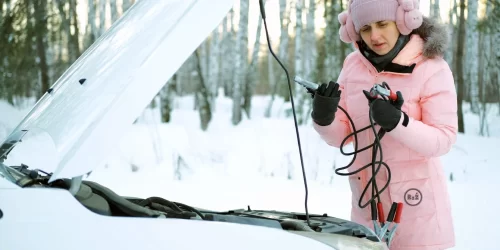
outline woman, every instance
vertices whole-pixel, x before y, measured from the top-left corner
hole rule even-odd
[[[350,0],[348,10],[339,15],[341,41],[354,44],[356,50],[346,57],[337,83],[323,84],[314,94],[312,117],[314,121],[314,128],[325,142],[334,147],[340,147],[343,139],[353,131],[347,116],[337,106],[344,108],[353,120],[356,130],[370,125],[368,104],[372,105],[372,116],[378,130],[381,126],[386,132],[381,141],[384,162],[390,167],[390,184],[379,196],[386,218],[392,202],[403,202],[402,216],[391,245],[391,249],[445,249],[455,246],[454,229],[446,179],[439,157],[447,153],[455,142],[457,133],[457,99],[452,72],[442,56],[446,48],[447,32],[445,28],[422,16],[418,9],[418,0]],[[367,204],[371,196],[371,187],[363,197],[360,197],[372,176],[371,167],[349,177],[352,194],[352,220],[374,229],[369,206],[363,208],[358,204]],[[399,100],[390,102],[372,98],[367,91],[375,84],[386,82],[392,91],[397,92]],[[372,151],[366,150],[358,154],[353,164],[347,171],[352,172],[372,162]],[[375,138],[371,129],[358,133],[358,149],[372,144]],[[388,172],[383,166],[375,179],[379,190],[388,181]]]

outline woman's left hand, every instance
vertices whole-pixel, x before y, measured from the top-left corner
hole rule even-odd
[[[368,100],[372,108],[371,109],[372,112],[371,115],[374,121],[388,132],[395,128],[398,124],[401,118],[402,113],[401,108],[404,102],[404,100],[401,92],[399,91],[396,92],[397,96],[397,101],[387,101],[371,96],[369,91],[363,90],[363,92]]]

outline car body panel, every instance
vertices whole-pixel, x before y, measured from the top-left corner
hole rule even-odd
[[[113,217],[98,215],[81,206],[75,198],[67,191],[47,188],[25,188],[23,189],[0,189],[1,210],[4,216],[0,219],[0,240],[3,249],[30,250],[34,249],[73,250],[142,249],[218,249],[222,250],[245,249],[296,249],[329,250],[336,249],[319,241],[285,231],[273,228],[233,223],[178,219]]]

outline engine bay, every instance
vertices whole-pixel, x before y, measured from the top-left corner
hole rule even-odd
[[[323,214],[309,214],[310,227],[307,222],[305,213],[301,213],[266,210],[253,210],[250,206],[246,208],[223,211],[212,211],[194,207],[178,202],[168,200],[161,197],[155,197],[141,198],[120,196],[110,189],[95,182],[83,180],[76,189],[71,179],[59,179],[49,184],[51,174],[40,170],[31,170],[27,165],[15,166],[6,166],[2,164],[0,174],[9,179],[22,188],[58,188],[71,191],[77,201],[91,211],[98,214],[108,216],[137,217],[146,217],[164,219],[170,218],[194,220],[200,220],[231,223],[245,224],[249,225],[267,227],[289,231],[295,231],[315,233],[340,235],[366,239],[373,242],[381,242],[373,231],[360,224]]]

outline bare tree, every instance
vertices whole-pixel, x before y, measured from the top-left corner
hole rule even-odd
[[[107,0],[96,0],[97,6],[98,4],[99,16],[99,36],[101,36],[106,30],[105,22],[106,20],[106,16]]]
[[[246,75],[244,94],[243,108],[248,118],[251,118],[251,103],[256,83],[257,74],[257,70],[258,57],[260,49],[260,39],[262,27],[262,16],[259,15],[257,28],[256,35],[256,39],[253,46],[253,50],[251,60],[249,66],[247,70]]]
[[[322,30],[323,35],[320,36],[317,40],[316,44],[317,56],[316,61],[315,74],[317,78],[313,80],[320,81],[324,81],[325,75],[325,64],[327,55],[326,47],[327,33],[330,26],[331,25],[326,25]],[[323,2],[324,13],[323,14],[323,19],[327,22],[329,16],[330,10],[331,12],[330,6],[328,6],[329,1],[327,0],[322,0]]]
[[[69,65],[73,62],[79,57],[80,53],[78,26],[76,10],[76,0],[65,1],[61,0],[57,0],[57,7],[59,11],[64,32],[68,40],[67,49],[68,47],[68,55]],[[67,4],[69,4],[69,8],[67,12],[66,10]],[[72,33],[72,27],[76,31]]]
[[[173,102],[175,98],[178,75],[178,72],[171,77],[167,83],[162,89],[160,93],[160,99],[161,105],[160,110],[161,112],[162,122],[167,123],[171,121],[171,115],[173,108],[174,110],[173,103]]]
[[[455,63],[457,79],[456,83],[457,85],[457,92],[458,114],[458,132],[464,133],[465,131],[462,105],[464,93],[464,77],[463,58],[465,38],[465,0],[460,0],[460,14],[458,34],[457,51],[455,59]]]
[[[304,8],[303,0],[297,0],[295,7],[296,18],[295,35],[295,49],[294,56],[295,68],[294,66],[295,74],[304,77],[304,51],[308,48],[303,46],[303,27],[302,16]],[[297,84],[293,86],[295,86],[296,105],[297,121],[298,124],[302,124],[303,120],[304,106],[306,96],[302,86]]]
[[[285,61],[288,59],[288,55],[287,51],[289,46],[289,35],[288,31],[290,20],[290,15],[291,7],[287,4],[287,0],[280,0],[280,16],[281,24],[280,39],[278,55],[281,61]],[[274,76],[279,80],[273,79],[272,78],[269,84],[272,86],[271,97],[265,112],[265,117],[270,117],[274,100],[275,100],[275,96],[279,91],[281,86],[280,84],[286,81],[286,74],[278,74]],[[269,60],[269,62],[274,61],[273,65],[277,63],[273,60]],[[273,67],[271,64],[269,67]]]
[[[316,46],[315,19],[316,21],[315,15],[316,5],[315,0],[309,0],[308,7],[306,29],[306,38],[305,42],[306,46],[305,55],[304,54],[305,59],[304,66],[307,78],[313,81],[318,81],[315,68],[316,66],[315,64],[317,55],[316,50]],[[309,120],[312,109],[312,105],[308,105],[311,101],[308,94],[302,90],[305,96],[304,97],[305,100],[303,105],[308,107],[307,111],[302,114],[302,123],[305,123]]]
[[[479,111],[479,106],[478,79],[478,36],[479,36],[477,28],[478,22],[478,4],[477,0],[468,0],[467,12],[466,43],[467,64],[466,75],[465,79],[468,84],[463,87],[469,88],[469,92],[468,90],[471,106],[471,111],[477,114]]]
[[[485,97],[485,78],[486,72],[485,68],[486,62],[485,36],[486,36],[485,32],[479,32],[479,48],[480,54],[479,52],[478,68],[479,66],[478,75],[478,95],[482,104],[481,112],[479,114],[479,134],[482,135],[484,134],[484,128],[485,128],[484,124],[487,123],[486,116],[483,115],[486,107],[485,102],[486,102]]]
[[[457,33],[459,33],[455,31],[455,25],[453,21],[456,17],[457,21],[459,16],[457,12],[458,8],[457,4],[457,0],[452,0],[449,2],[450,6],[448,14],[448,18],[449,22],[448,26],[449,36],[453,39],[451,40],[456,41],[458,37]],[[454,58],[456,51],[457,43],[453,42],[455,43],[451,43],[451,45],[449,49],[445,52],[445,58],[454,73],[456,71],[454,62]]]
[[[98,37],[98,35],[96,23],[96,11],[95,0],[88,0],[87,5],[88,10],[87,19],[88,19],[85,30],[84,48],[87,48],[91,46]]]
[[[431,0],[430,3],[430,16],[435,19],[441,19],[440,16],[440,9],[439,0]]]
[[[220,36],[219,27],[216,27],[213,31],[211,35],[210,45],[209,58],[208,56],[209,63],[207,66],[209,69],[209,74],[208,76],[209,80],[211,109],[213,113],[215,110],[215,98],[217,95],[218,88],[220,80],[221,54],[220,56],[221,46],[221,40]]]
[[[492,24],[491,30],[492,34],[491,38],[492,40],[491,45],[491,49],[492,53],[491,65],[489,69],[491,73],[491,82],[496,85],[497,93],[498,111],[500,116],[500,45],[498,41],[500,41],[500,25],[497,24],[500,23],[500,0],[490,0],[489,5],[493,5],[490,17],[491,19],[490,23]]]
[[[222,53],[225,57],[221,57],[222,62],[222,66],[221,77],[225,96],[232,96],[235,75],[236,73],[234,61],[235,54],[237,53],[235,47],[235,41],[234,12],[234,8],[231,8],[223,23]]]
[[[248,14],[249,10],[248,5],[248,1],[240,1],[240,17],[238,31],[236,41],[236,53],[235,66],[236,72],[235,77],[233,83],[233,91],[232,95],[233,99],[232,124],[236,125],[240,123],[242,119],[243,89],[246,83],[245,84],[247,66],[248,40],[247,30],[248,22]]]
[[[116,0],[109,0],[111,15],[111,23],[114,23],[117,19],[118,21],[119,15]]]
[[[37,1],[33,1],[33,7],[35,15],[35,22],[36,44],[41,84],[41,89],[39,97],[49,89],[49,77],[47,61],[46,52],[46,44],[45,35],[47,32],[47,4],[46,0],[41,0]]]
[[[212,115],[209,98],[209,89],[206,84],[206,80],[202,71],[200,49],[198,48],[195,52],[196,63],[200,86],[196,94],[199,106],[198,107],[200,119],[200,126],[203,131],[207,129],[212,117]]]

